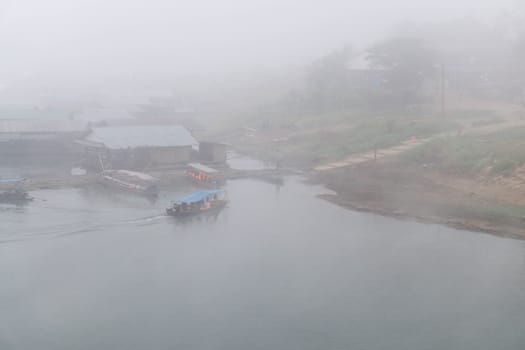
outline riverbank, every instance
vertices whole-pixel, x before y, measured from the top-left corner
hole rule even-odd
[[[100,174],[89,174],[78,176],[60,174],[52,175],[47,174],[45,175],[28,177],[23,186],[26,191],[49,189],[76,188],[85,188],[99,185],[104,182]],[[221,170],[221,179],[227,180],[238,179],[252,179],[273,184],[282,184],[284,176],[298,173],[290,169],[254,169],[246,170],[227,168]],[[145,172],[158,180],[154,183],[161,189],[169,189],[179,187],[190,187],[195,184],[185,175],[185,169],[174,169],[168,170],[152,170]]]
[[[484,232],[507,237],[525,239],[525,187],[507,180],[493,181],[484,181],[472,176],[464,177],[448,174],[432,166],[423,166],[401,157],[396,157],[361,163],[351,166],[322,171],[305,171],[310,182],[323,185],[337,193],[333,195],[321,195],[320,197],[337,205],[354,210],[375,213],[386,216],[414,220],[427,223],[435,223],[466,230]],[[87,188],[101,185],[100,175],[88,174],[81,176],[54,176],[32,177],[25,183],[25,189],[29,191],[45,189],[73,188]],[[285,175],[302,174],[300,170],[286,169],[271,169],[243,170],[227,168],[222,170],[225,179],[249,178],[280,185]],[[184,175],[184,169],[149,171],[151,175],[159,179],[158,186],[160,190],[182,189],[193,186]]]
[[[525,120],[519,110],[498,110],[475,113],[451,113],[445,124],[438,118],[397,117],[390,115],[367,120],[347,118],[339,120],[316,118],[321,126],[297,124],[297,128],[278,127],[254,130],[228,139],[237,151],[285,168],[302,169],[313,183],[324,185],[337,193],[322,198],[350,209],[377,213],[382,215],[447,225],[452,227],[516,238],[525,238],[525,157],[522,151],[525,146]]]
[[[321,195],[322,198],[341,206],[354,210],[370,212],[392,217],[445,225],[466,230],[483,232],[513,238],[525,239],[525,194],[515,188],[510,188],[501,183],[491,182],[482,182],[474,178],[464,178],[448,175],[439,171],[397,159],[389,161],[363,164],[358,166],[329,171],[311,173],[309,181],[323,185],[337,193],[336,195]]]

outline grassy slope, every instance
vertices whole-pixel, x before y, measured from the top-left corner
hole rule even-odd
[[[419,138],[423,138],[457,128],[455,123],[437,119],[425,118],[416,119],[396,116],[359,118],[353,117],[343,118],[339,116],[331,116],[325,120],[318,118],[303,119],[296,123],[289,133],[289,137],[277,143],[268,143],[267,147],[253,146],[246,146],[248,152],[267,159],[279,158],[288,163],[305,165],[309,166],[331,161],[342,159],[352,154],[371,150],[375,147],[380,148],[393,146],[414,136]]]
[[[510,175],[518,167],[525,164],[525,127],[496,132],[488,135],[468,135],[437,139],[406,153],[405,158],[414,162],[436,165],[443,170],[462,175],[471,175],[483,172],[489,175]]]

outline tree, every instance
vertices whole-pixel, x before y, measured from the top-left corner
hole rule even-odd
[[[400,37],[389,39],[374,46],[368,50],[368,59],[373,68],[384,70],[385,85],[391,94],[398,98],[400,102],[405,104],[416,101],[421,96],[421,90],[425,80],[435,74],[436,55],[434,51],[427,47],[423,41],[416,38]]]
[[[338,108],[344,106],[347,101],[348,85],[347,66],[348,62],[355,54],[353,49],[349,45],[342,48],[329,54],[314,62],[309,68],[307,75],[307,87],[309,91],[310,100],[314,108],[324,110]]]

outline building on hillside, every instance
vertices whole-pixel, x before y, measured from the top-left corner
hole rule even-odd
[[[188,130],[181,126],[175,125],[150,125],[148,126],[117,126],[93,128],[91,133],[83,140],[77,142],[84,147],[88,165],[100,167],[101,160],[105,168],[120,169],[144,169],[150,167],[164,167],[187,163],[192,159],[193,148],[197,147],[198,143]]]
[[[204,162],[215,163],[226,163],[227,159],[227,144],[223,143],[211,142],[200,142],[199,147],[199,159]]]
[[[27,120],[23,119],[15,120],[5,120],[0,120],[0,155],[7,156],[29,156],[33,155],[40,156],[44,155],[61,157],[67,154],[74,154],[77,150],[75,146],[75,140],[86,136],[89,132],[88,124],[84,122],[68,120]]]
[[[385,73],[387,69],[375,66],[369,60],[367,53],[361,53],[347,62],[346,67],[346,75],[348,80],[352,83],[350,87],[356,89],[368,89],[375,90],[379,88],[384,88],[385,78]]]

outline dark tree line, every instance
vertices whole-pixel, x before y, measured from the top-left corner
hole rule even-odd
[[[363,52],[358,52],[349,46],[332,52],[312,63],[307,70],[305,82],[303,86],[283,97],[281,104],[287,111],[300,113],[309,112],[313,113],[352,108],[393,108],[434,103],[438,101],[443,81],[447,82],[447,89],[462,95],[482,99],[492,98],[512,102],[525,101],[525,32],[516,34],[514,39],[508,39],[503,32],[491,33],[480,27],[471,28],[476,24],[459,22],[456,29],[451,24],[441,40],[422,39],[423,35],[419,37],[407,36],[392,37],[373,45]],[[365,63],[355,68],[351,63],[357,60]],[[463,36],[459,35],[462,29],[469,28],[470,32]],[[454,29],[458,34],[458,38],[454,42]],[[446,78],[441,74],[447,71]]]

